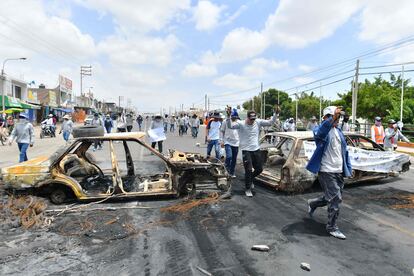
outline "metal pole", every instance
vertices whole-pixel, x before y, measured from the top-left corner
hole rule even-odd
[[[400,118],[401,123],[403,120],[403,106],[404,90],[404,65],[402,65],[402,75],[401,80],[402,78],[401,94],[401,101]]]
[[[266,115],[265,117],[266,113],[265,112],[266,110],[265,111],[266,107],[266,99],[265,95],[266,97],[266,92],[264,92],[263,97],[263,118],[266,119]]]
[[[260,111],[262,120],[264,118],[263,109],[263,83],[261,83],[261,93],[260,91],[261,99],[261,109]]]
[[[207,107],[208,109],[207,104],[207,94],[205,94],[205,112],[209,111],[208,110]]]
[[[355,79],[353,84],[352,97],[352,122],[355,124],[356,119],[357,115],[357,99],[359,84],[358,84],[359,66],[359,58],[356,62],[356,66],[355,71],[356,69],[355,75]]]
[[[280,91],[278,89],[278,95],[277,102],[279,106],[280,104],[279,97]]]
[[[296,94],[295,93],[296,97],[296,102],[295,106],[296,112],[295,129],[296,131],[297,129],[298,114],[298,95]]]
[[[319,117],[318,121],[321,122],[322,118],[321,120],[322,116],[322,88],[321,90],[322,86],[321,81],[320,83],[320,100],[319,113]]]

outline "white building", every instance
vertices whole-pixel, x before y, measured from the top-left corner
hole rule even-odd
[[[14,97],[24,101],[28,101],[28,83],[23,80],[18,79],[5,74],[4,78],[0,78],[0,86],[2,94],[4,90],[4,96]]]

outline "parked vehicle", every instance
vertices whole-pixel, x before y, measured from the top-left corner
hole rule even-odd
[[[145,134],[141,132],[121,133],[114,133],[97,136],[91,135],[99,131],[88,126],[83,134],[88,133],[92,136],[76,138],[60,148],[50,157],[39,157],[17,165],[1,169],[1,183],[7,189],[19,190],[24,189],[33,189],[41,195],[48,195],[53,203],[59,204],[64,202],[71,197],[83,200],[100,199],[110,197],[122,198],[127,197],[179,195],[191,193],[200,190],[225,191],[229,188],[230,178],[222,163],[211,163],[199,154],[171,150],[168,157],[161,154],[143,141]],[[103,146],[102,150],[92,151],[94,142],[101,142]],[[79,134],[83,131],[78,130],[73,132]]]
[[[306,166],[316,147],[312,132],[304,131],[300,132],[275,132],[267,134],[261,139],[261,151],[264,161],[264,169],[261,175],[257,177],[258,180],[278,190],[293,192],[301,192],[313,186],[318,177],[307,170]],[[360,134],[354,133],[344,133],[348,146],[348,150],[353,170],[352,177],[344,179],[346,184],[394,176],[409,170],[410,162],[409,155],[401,153],[386,151],[378,144]]]
[[[46,137],[56,137],[55,132],[54,126],[48,125],[46,123],[42,123],[41,126],[40,139],[42,139]]]
[[[84,121],[84,125],[90,125],[92,121],[94,118],[94,116],[93,115],[90,115],[86,116],[86,117]]]

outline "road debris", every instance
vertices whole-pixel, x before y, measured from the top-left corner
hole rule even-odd
[[[47,204],[45,200],[37,197],[31,196],[21,196],[17,197],[13,196],[7,196],[0,201],[0,223],[3,229],[16,228],[21,226],[25,228],[25,229],[46,227],[50,225],[51,221],[50,218],[44,215],[44,211],[47,207]]]
[[[212,274],[206,270],[198,266],[196,268],[202,273],[205,275],[210,276],[212,276]]]
[[[310,264],[304,262],[300,264],[301,269],[302,269],[306,271],[310,271],[311,269],[310,268]]]
[[[172,205],[167,207],[161,208],[162,213],[163,212],[168,212],[183,213],[187,212],[196,207],[202,205],[211,204],[219,202],[220,198],[219,194],[215,192],[216,193],[207,194],[209,195],[205,198],[199,199],[192,199],[181,202],[182,203]]]
[[[252,250],[258,251],[267,252],[270,250],[269,246],[265,245],[253,245],[251,249]]]

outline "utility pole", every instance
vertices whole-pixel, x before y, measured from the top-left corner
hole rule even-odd
[[[207,99],[208,103],[208,111],[210,111],[210,98]]]
[[[205,103],[205,112],[209,111],[208,110],[207,101],[207,94],[205,94],[205,101],[204,99]]]
[[[280,96],[279,98],[280,94],[279,96],[280,92],[278,89],[278,95],[277,102],[279,107],[280,103]]]
[[[404,91],[404,65],[402,65],[402,75],[401,80],[402,78],[401,94],[401,101],[400,116],[400,120],[402,123],[403,119],[403,107]]]
[[[83,96],[83,76],[91,76],[92,72],[92,66],[88,65],[90,66],[81,66],[80,69],[80,96]],[[75,98],[75,106],[76,104],[76,96]]]
[[[263,96],[263,84],[261,81],[261,90],[260,94],[261,98],[261,109],[260,111],[262,120],[264,118],[263,105],[264,107],[263,103],[264,105]]]
[[[251,104],[252,109],[251,107],[252,111],[254,111],[254,97],[252,97]]]
[[[357,101],[359,85],[358,83],[359,67],[359,59],[357,59],[356,64],[355,73],[355,77],[353,85],[352,94],[352,122],[355,124],[357,116]]]
[[[265,110],[266,112],[266,92],[264,92],[263,95],[263,112],[264,116],[263,114],[264,117],[262,118],[266,119],[266,118],[265,114],[266,116]]]
[[[295,93],[296,99],[295,108],[296,112],[294,113],[296,113],[295,124],[295,129],[297,130],[298,112],[298,95],[299,94]]]
[[[320,97],[319,112],[319,117],[318,121],[321,122],[322,118],[322,85],[320,81],[320,95],[319,99]]]

